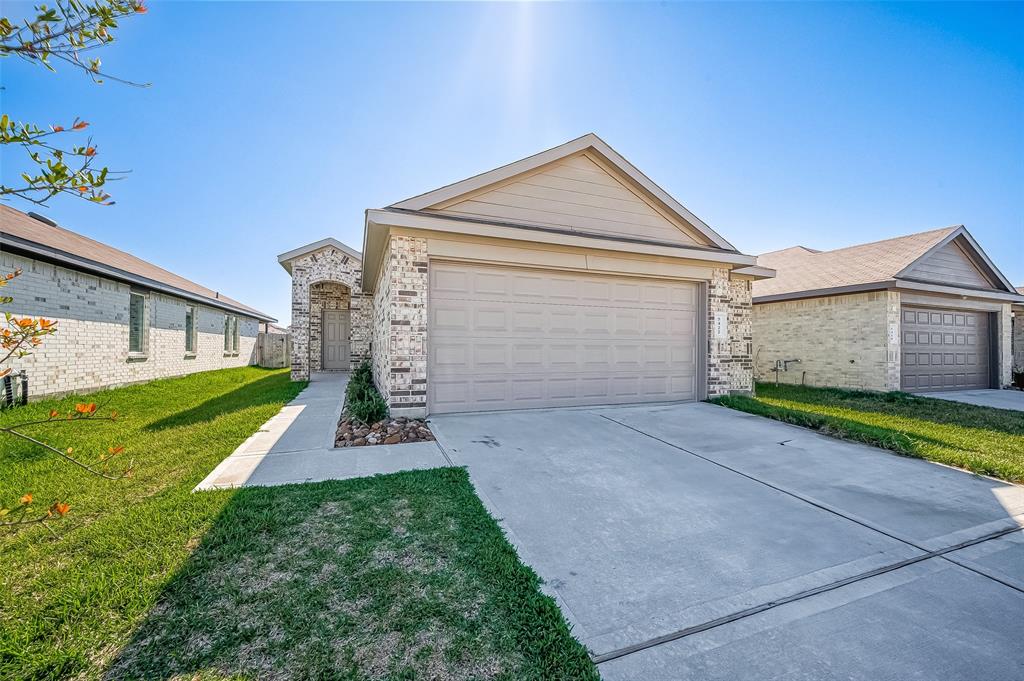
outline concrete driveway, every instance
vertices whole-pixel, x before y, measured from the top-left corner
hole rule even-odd
[[[989,389],[985,390],[974,390],[950,391],[927,393],[921,393],[921,396],[982,406],[1011,410],[1024,411],[1024,391],[1014,390],[1002,390]]]
[[[837,441],[802,429],[707,404],[531,411],[434,417],[431,427],[456,465],[467,465],[478,492],[505,528],[523,559],[541,575],[580,639],[591,650],[605,679],[884,679],[983,678],[987,680],[1024,678],[1024,489],[868,447]]]

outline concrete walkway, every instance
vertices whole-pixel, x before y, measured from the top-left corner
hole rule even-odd
[[[982,406],[1010,410],[1024,411],[1024,391],[1014,390],[1003,390],[990,389],[986,390],[970,390],[921,393],[921,396]]]
[[[195,491],[253,486],[264,486],[361,477],[407,470],[441,467],[450,465],[437,445],[433,442],[342,448],[334,448],[335,436],[343,405],[348,373],[320,373],[313,376],[308,387],[227,457],[196,487]]]

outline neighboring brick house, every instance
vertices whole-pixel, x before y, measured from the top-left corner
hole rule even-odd
[[[60,227],[45,218],[0,205],[0,271],[23,270],[4,290],[14,301],[3,308],[17,316],[42,317],[57,321],[57,329],[31,356],[10,360],[13,371],[27,371],[30,397],[63,394],[254,363],[254,349],[259,323],[276,321],[265,314],[129,254]]]
[[[752,389],[751,282],[773,273],[757,266],[756,257],[742,254],[596,136],[587,135],[531,157],[366,214],[362,254],[330,238],[282,255],[279,260],[293,276],[293,378],[305,378],[311,371],[348,368],[369,355],[378,387],[395,414],[689,400]]]
[[[759,380],[888,391],[901,390],[915,392],[1004,387],[1011,382],[1011,306],[1024,301],[962,225],[824,252],[798,246],[758,256],[760,263],[777,271],[775,279],[754,282],[753,290],[753,333],[755,340],[756,373]]]

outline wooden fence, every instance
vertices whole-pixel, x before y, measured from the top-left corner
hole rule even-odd
[[[273,334],[260,332],[257,338],[257,364],[262,367],[271,368],[282,368],[290,366],[291,344],[289,334]]]

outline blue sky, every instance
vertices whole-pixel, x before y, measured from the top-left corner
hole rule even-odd
[[[289,278],[276,262],[276,254],[330,235],[360,249],[364,212],[522,157],[593,130],[744,252],[757,253],[798,243],[826,249],[963,222],[1015,284],[1024,284],[1024,4],[500,4],[191,3],[153,1],[147,15],[124,21],[116,44],[100,52],[106,70],[153,86],[139,90],[112,82],[99,86],[66,68],[56,75],[12,59],[2,61],[3,111],[20,120],[67,123],[77,115],[89,121],[104,163],[132,174],[110,188],[118,204],[108,209],[62,198],[44,212],[71,229],[105,241],[289,321]],[[24,168],[19,157],[5,152],[2,171],[6,181]],[[30,6],[6,1],[5,14],[22,16]]]

